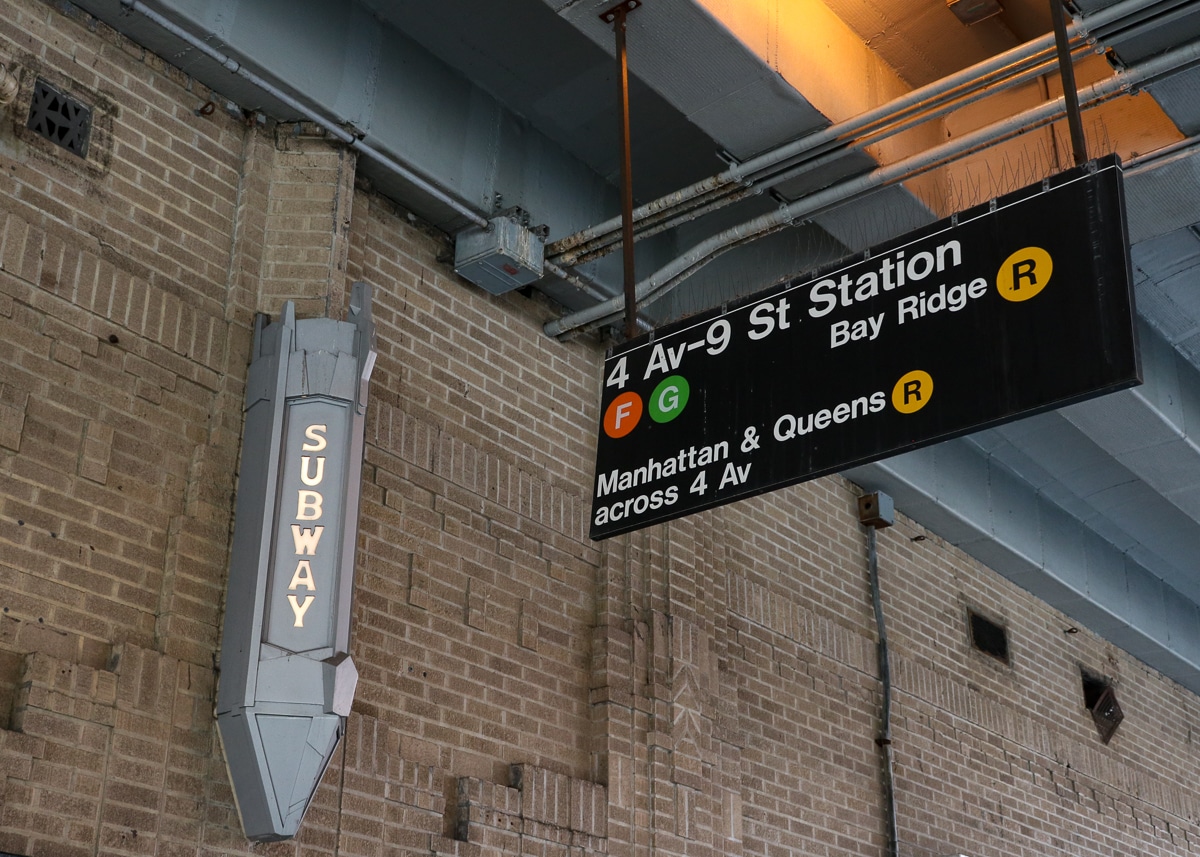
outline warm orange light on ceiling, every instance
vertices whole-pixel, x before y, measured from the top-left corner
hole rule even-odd
[[[1005,0],[1003,14],[969,27],[956,19],[944,2],[915,4],[905,0],[696,0],[833,123],[844,121],[1017,44],[1016,30],[1026,39],[1038,34],[1022,32],[1044,20],[1050,29],[1044,0]],[[1039,179],[1074,163],[1062,132],[1042,129],[980,152],[929,175],[905,184],[939,216]],[[1062,92],[1056,74],[1001,93],[867,148],[880,164],[891,163],[966,132],[1006,119]],[[1118,99],[1082,114],[1092,156],[1115,152],[1126,158],[1173,142],[1182,136],[1150,96]],[[1076,64],[1079,86],[1112,73],[1104,59],[1096,55]]]

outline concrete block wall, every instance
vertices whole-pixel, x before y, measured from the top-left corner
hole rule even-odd
[[[864,532],[855,519],[856,486],[831,477],[597,544],[586,539],[603,342],[546,340],[540,327],[556,310],[538,298],[490,296],[455,278],[444,261],[449,240],[357,181],[354,157],[305,124],[280,125],[240,112],[172,66],[60,2],[0,0],[0,60],[19,66],[22,94],[0,117],[0,852],[22,855],[434,855],[844,857],[885,853],[879,684]],[[892,731],[902,855],[1183,855],[1200,851],[1200,810],[1195,783],[1200,700],[899,515],[898,525],[879,534],[879,562],[894,674]],[[379,348],[368,413],[352,645],[361,680],[344,736],[296,840],[251,847],[242,835],[212,714],[252,318],[295,300],[300,316],[342,315],[354,279],[373,284]],[[39,75],[97,108],[96,137],[86,162],[32,135],[22,125],[34,79]],[[1112,680],[1126,718],[1105,746],[1083,705],[1082,670]],[[966,619],[971,609],[1007,627],[1011,657],[1006,664],[972,647]]]

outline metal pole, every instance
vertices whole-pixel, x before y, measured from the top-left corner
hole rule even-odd
[[[629,12],[641,5],[641,0],[624,0],[600,15],[601,19],[613,24],[616,37],[616,55],[618,67],[618,87],[619,109],[621,202],[625,335],[628,340],[638,336],[636,282],[634,255],[633,192],[632,185],[627,51],[626,46],[626,19]]]
[[[885,815],[887,839],[887,854],[891,857],[899,857],[898,823],[892,750],[891,719],[891,688],[890,659],[885,620],[882,604],[878,569],[876,525],[867,524],[869,579],[874,617],[876,621],[878,638],[877,649],[882,696],[880,732],[876,742],[883,754],[883,784],[885,795]]]
[[[781,229],[868,191],[914,177],[953,160],[1061,119],[1065,112],[1064,99],[1055,99],[910,157],[830,187],[707,238],[645,279],[637,288],[639,301],[648,302],[664,295],[706,262],[730,249]],[[1146,60],[1084,88],[1082,102],[1091,106],[1129,93],[1137,86],[1200,64],[1200,41],[1186,44]],[[593,322],[606,323],[623,309],[622,295],[597,306],[567,314],[546,324],[543,329],[548,336],[556,337]]]
[[[1062,0],[1050,0],[1051,9],[1060,73],[1064,94],[1064,99],[1075,165],[1080,166],[1087,162],[1086,146],[1081,121],[1079,104],[1073,67],[1073,62],[1067,36],[1065,16]]]
[[[1047,34],[870,110],[859,116],[764,153],[721,173],[642,205],[633,212],[637,221],[653,215],[670,215],[678,207],[697,197],[720,191],[731,184],[747,186],[757,182],[776,165],[831,143],[851,140],[866,133],[879,133],[880,129],[900,118],[915,114],[925,118],[934,118],[954,106],[957,99],[971,96],[980,97],[1007,86],[1011,79],[1022,80],[1027,71],[1045,73],[1040,64],[1055,57],[1055,37]],[[1114,31],[1123,29],[1126,19],[1149,14],[1165,7],[1187,6],[1188,0],[1123,0],[1089,15],[1081,23],[1071,23],[1066,29],[1075,51],[1095,50],[1093,34],[1099,30]],[[582,254],[616,242],[612,237],[620,228],[620,217],[615,217],[555,241],[547,246],[547,252],[560,266],[580,263]]]

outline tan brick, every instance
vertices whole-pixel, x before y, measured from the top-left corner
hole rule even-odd
[[[548,307],[515,295],[497,299],[455,279],[439,257],[449,240],[416,227],[395,204],[353,184],[353,157],[307,129],[251,132],[220,111],[203,119],[191,111],[210,96],[179,70],[78,13],[33,0],[0,0],[10,42],[41,46],[47,70],[104,91],[117,107],[103,199],[69,171],[27,158],[7,181],[21,183],[0,223],[0,606],[0,708],[14,699],[13,731],[0,730],[0,851],[53,854],[248,854],[212,729],[212,704],[252,314],[297,299],[301,316],[341,312],[347,275],[374,283],[379,350],[370,411],[352,650],[362,678],[349,732],[297,842],[255,847],[276,854],[630,855],[862,855],[883,853],[877,681],[862,532],[851,513],[856,488],[832,477],[598,545],[586,540],[602,351],[598,341],[551,342],[539,332]],[[1061,616],[906,520],[879,538],[886,609],[893,623],[894,733],[905,853],[1061,853],[1178,854],[1200,838],[1195,790],[1197,699],[1084,631],[1065,640]],[[1079,699],[1079,663],[1118,677],[1129,715],[1112,746],[1100,746]],[[972,653],[961,622],[966,601],[1008,620],[1018,657],[1002,668]],[[29,655],[36,669],[19,682],[12,665]],[[469,781],[462,814],[456,815],[459,778]],[[80,818],[104,804],[102,824]]]

